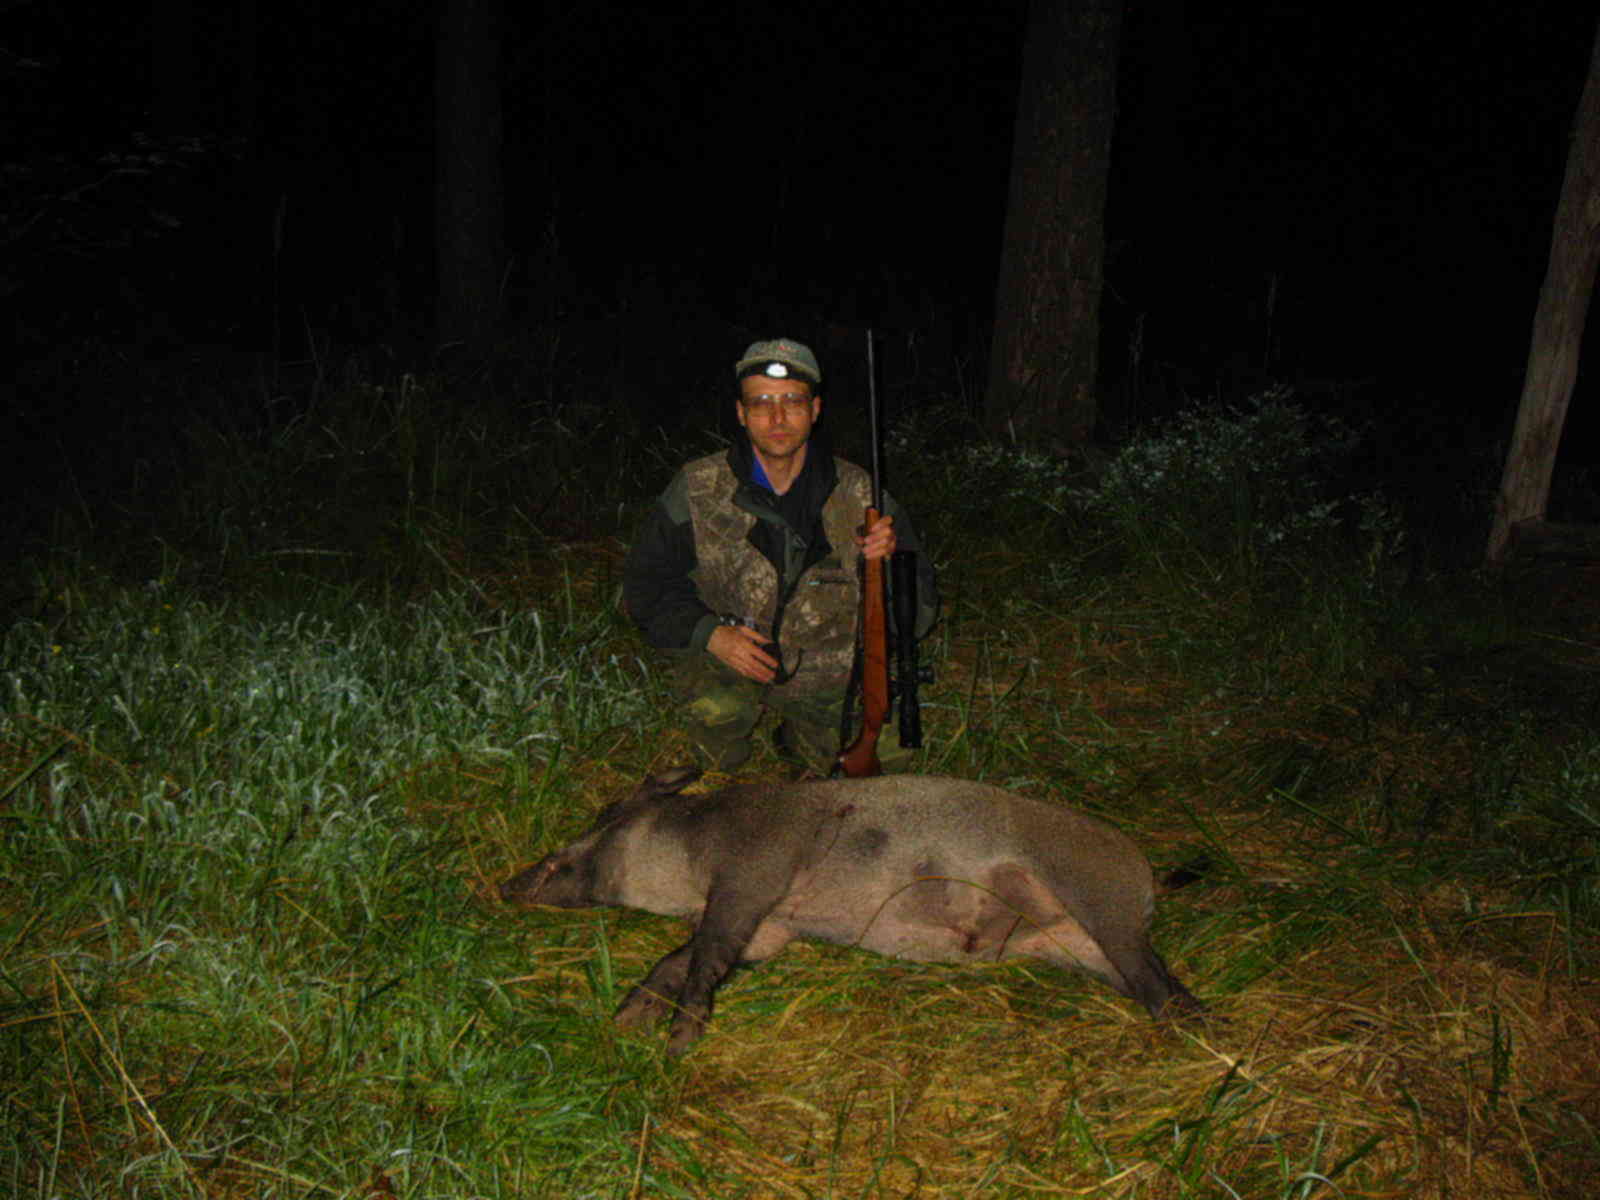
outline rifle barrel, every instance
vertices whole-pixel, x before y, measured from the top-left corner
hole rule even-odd
[[[883,494],[881,464],[881,435],[879,411],[877,397],[875,355],[873,331],[869,328],[867,332],[867,355],[869,398],[870,454],[873,497],[873,508],[880,514],[883,510]]]

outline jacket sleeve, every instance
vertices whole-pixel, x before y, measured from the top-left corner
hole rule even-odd
[[[691,574],[697,563],[692,526],[680,474],[647,513],[627,557],[623,577],[623,604],[651,647],[670,650],[703,650],[718,620],[697,594]]]

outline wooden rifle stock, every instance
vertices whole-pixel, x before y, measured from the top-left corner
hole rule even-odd
[[[863,723],[856,740],[837,757],[833,774],[853,778],[879,775],[883,772],[877,756],[877,743],[889,710],[887,622],[883,559],[864,560],[863,602],[862,689]],[[864,529],[869,532],[879,519],[879,511],[869,506],[865,511]]]

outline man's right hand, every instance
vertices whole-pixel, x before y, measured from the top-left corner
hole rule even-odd
[[[742,625],[719,625],[713,631],[707,643],[707,651],[739,674],[757,683],[768,684],[775,680],[779,664],[764,648],[769,644],[767,637],[758,631]]]

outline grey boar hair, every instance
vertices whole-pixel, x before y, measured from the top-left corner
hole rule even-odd
[[[698,796],[679,794],[700,772],[682,768],[647,778],[630,798],[606,807],[588,834],[501,884],[505,901],[572,908],[614,904],[687,919],[694,927],[690,940],[663,958],[621,1004],[616,1021],[625,1027],[644,1026],[672,1013],[669,1053],[682,1054],[704,1031],[715,989],[737,963],[765,961],[796,937],[856,946],[915,961],[970,962],[1028,957],[1087,971],[1160,1018],[1195,1011],[1202,1006],[1170,971],[1148,940],[1155,892],[1149,863],[1128,837],[1094,816],[974,781],[922,776],[738,785]]]

